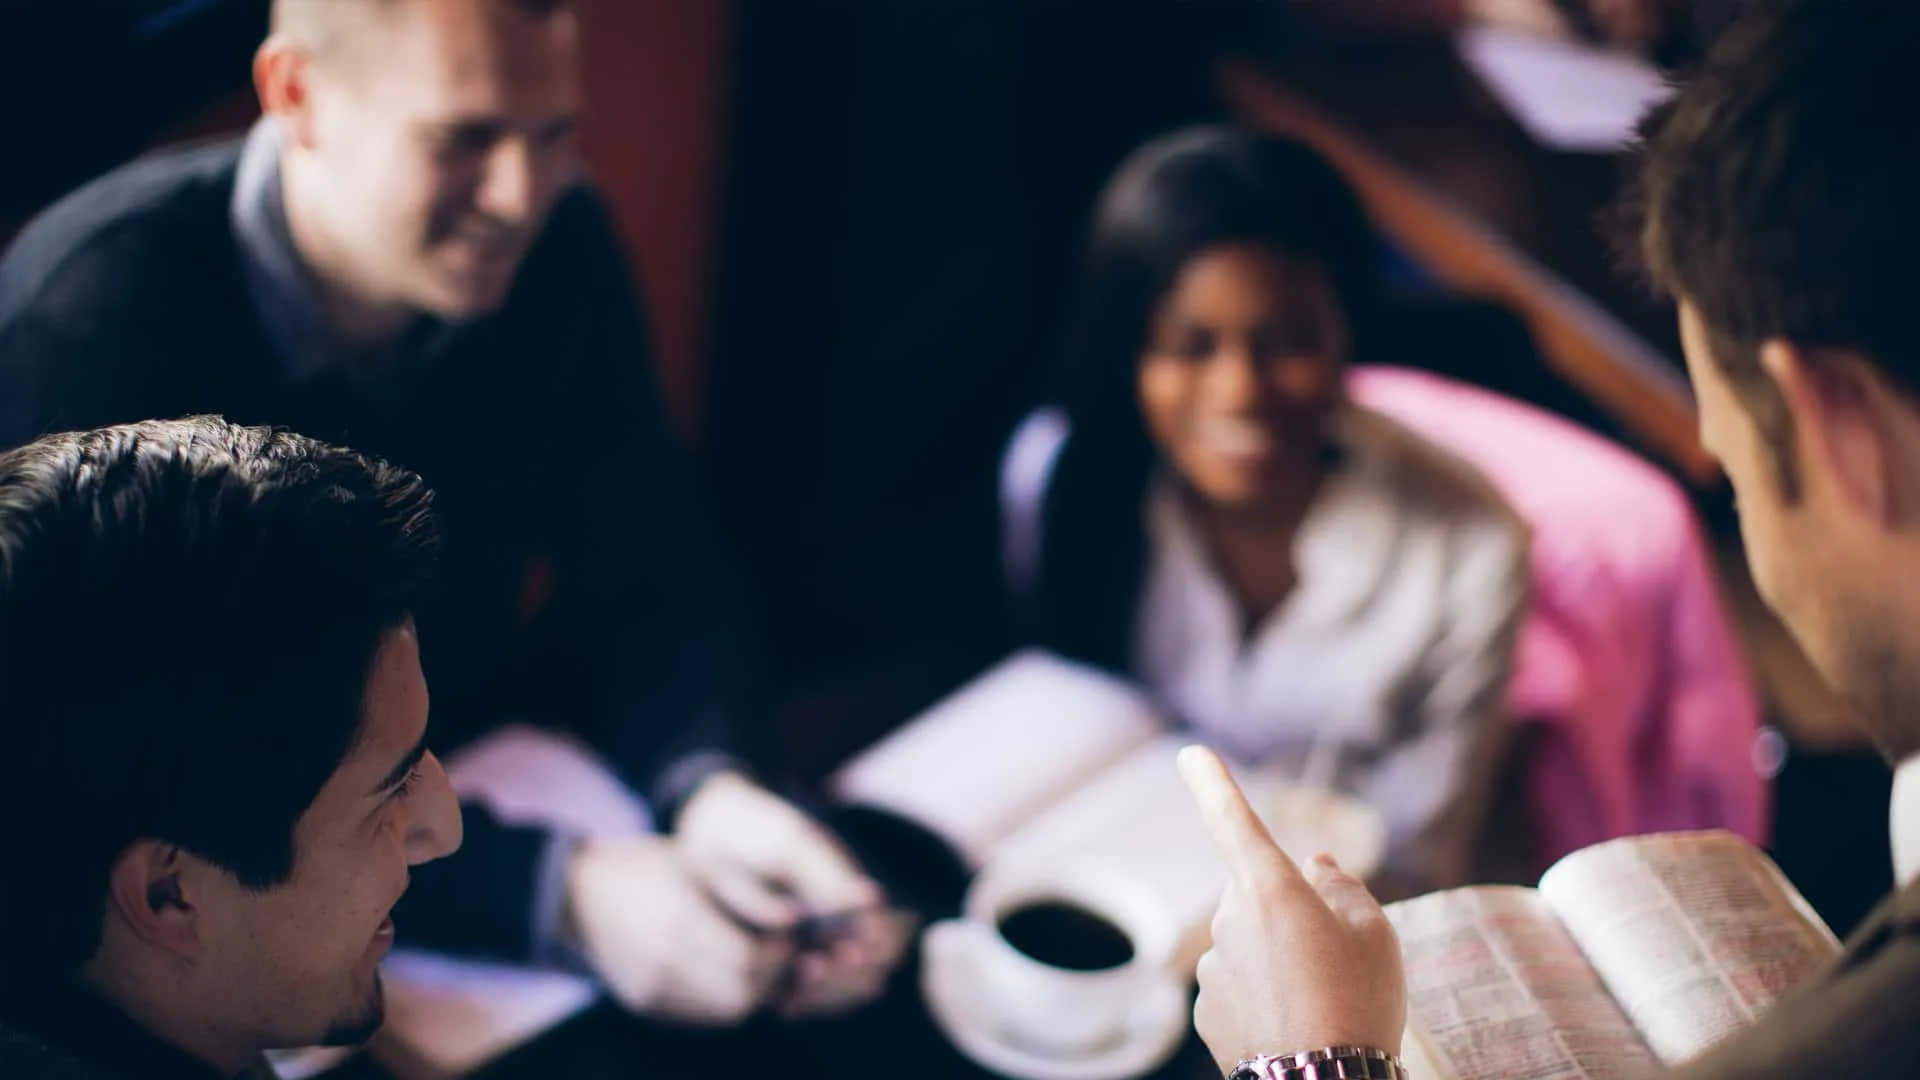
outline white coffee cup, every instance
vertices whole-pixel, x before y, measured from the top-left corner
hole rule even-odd
[[[1126,1036],[1133,1012],[1150,980],[1171,980],[1165,966],[1172,947],[1171,923],[1150,890],[1099,864],[999,873],[979,881],[969,895],[967,917],[944,926],[951,948],[966,950],[977,979],[983,1015],[1012,1043],[1057,1057],[1095,1053]],[[1118,966],[1095,970],[1078,970],[1052,965],[1024,953],[1004,937],[999,926],[1007,914],[1038,904],[1065,904],[1112,924],[1131,944],[1131,956]]]

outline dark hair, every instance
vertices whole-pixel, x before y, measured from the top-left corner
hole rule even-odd
[[[197,417],[49,436],[0,456],[0,686],[5,686],[0,759],[0,841],[23,876],[0,892],[0,923],[14,928],[0,951],[8,981],[77,967],[98,947],[109,867],[128,844],[145,837],[174,843],[262,890],[285,880],[294,865],[293,826],[358,737],[369,668],[382,634],[403,622],[431,581],[439,541],[430,492],[417,474],[291,433]]]
[[[1758,345],[1780,337],[1806,347],[1843,347],[1868,353],[1899,384],[1920,388],[1912,309],[1920,238],[1920,209],[1912,202],[1920,184],[1920,144],[1910,137],[1912,94],[1903,92],[1920,49],[1920,6],[1905,0],[1795,0],[1759,4],[1727,30],[1677,97],[1648,117],[1627,219],[1639,258],[1655,285],[1694,304],[1709,331],[1712,354],[1776,451],[1782,481],[1792,496],[1791,429],[1776,387],[1758,369]]]
[[[1155,452],[1139,407],[1136,375],[1151,319],[1181,270],[1195,255],[1224,244],[1252,245],[1320,267],[1328,276],[1348,318],[1354,355],[1363,355],[1378,300],[1377,241],[1356,196],[1329,164],[1298,141],[1223,127],[1202,127],[1163,136],[1129,155],[1109,182],[1097,205],[1061,391],[1072,431],[1056,465],[1043,510],[1039,571],[1029,613],[1037,639],[1066,655],[1118,670],[1126,661],[1144,556],[1140,509]]]

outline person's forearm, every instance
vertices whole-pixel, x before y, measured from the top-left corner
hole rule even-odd
[[[536,960],[542,948],[539,895],[540,870],[555,835],[545,828],[504,824],[480,803],[462,804],[464,836],[461,848],[451,856],[414,868],[409,889],[394,910],[393,920],[402,945],[524,963]]]

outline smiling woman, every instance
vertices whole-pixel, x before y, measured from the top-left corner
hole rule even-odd
[[[1379,317],[1375,240],[1354,196],[1325,162],[1299,143],[1211,127],[1167,136],[1134,153],[1109,183],[1095,216],[1077,334],[1069,359],[1064,437],[1037,504],[1019,516],[1038,522],[1039,542],[1031,580],[1013,582],[1037,643],[1142,681],[1178,718],[1244,757],[1292,765],[1309,782],[1345,789],[1374,803],[1388,819],[1387,892],[1432,888],[1463,880],[1504,743],[1501,703],[1526,582],[1524,529],[1481,476],[1392,421],[1346,400],[1342,376],[1350,361],[1372,358]]]

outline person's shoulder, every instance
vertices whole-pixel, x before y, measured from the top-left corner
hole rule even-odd
[[[569,185],[559,197],[549,218],[543,237],[576,242],[585,239],[605,239],[612,228],[612,218],[604,195],[592,181],[584,178]]]
[[[1527,527],[1495,485],[1478,469],[1464,459],[1385,414],[1354,404],[1346,405],[1340,422],[1348,444],[1367,457],[1384,484],[1389,485],[1406,514],[1440,524],[1491,530],[1523,537]]]
[[[617,235],[611,214],[601,192],[589,181],[583,179],[571,185],[561,194],[528,258],[527,268],[536,272],[559,271],[563,278],[569,269],[575,274],[584,255],[590,262],[603,258],[608,251],[617,249]]]
[[[128,301],[139,295],[187,286],[197,279],[195,263],[233,248],[211,238],[230,234],[229,207],[240,142],[230,139],[159,152],[130,162],[82,186],[43,211],[26,226],[0,260],[0,329],[30,312],[53,317],[88,317],[101,305]]]
[[[1909,935],[1920,936],[1920,877],[1902,887],[1885,899],[1887,921],[1896,930]]]
[[[38,1040],[13,1030],[0,1022],[0,1075],[12,1080],[115,1080],[117,1079],[83,1064]]]

